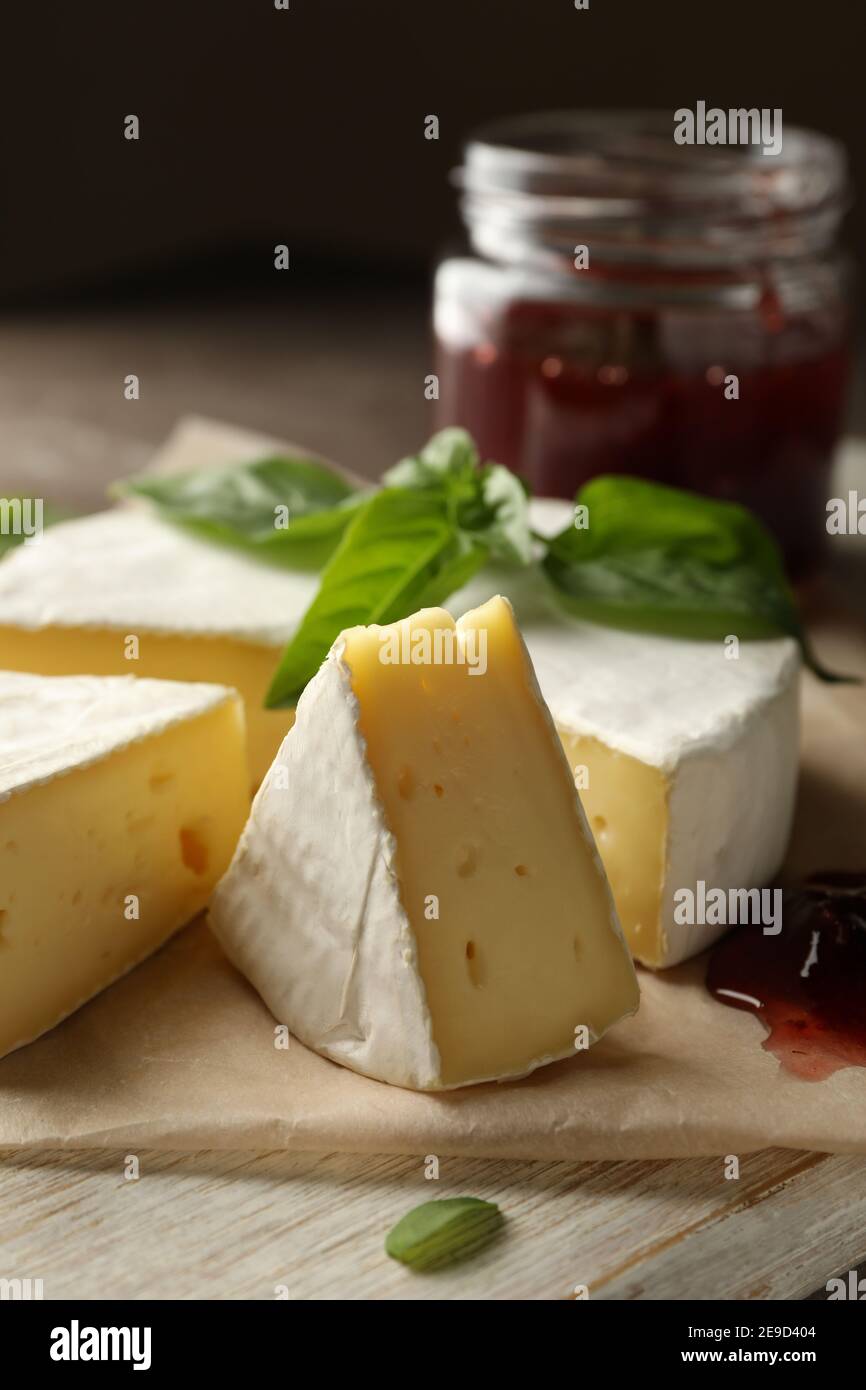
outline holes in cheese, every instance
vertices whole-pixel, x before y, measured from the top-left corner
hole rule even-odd
[[[2,675],[0,685],[0,1056],[40,1035],[151,952],[204,907],[215,882],[229,862],[248,810],[248,781],[241,702],[230,691],[129,680],[75,680]],[[40,773],[27,780],[15,771],[31,725]],[[175,708],[168,726],[160,728],[158,712],[166,691]],[[128,700],[141,708],[135,717],[124,712]],[[53,735],[59,740],[53,759],[46,753]],[[2,727],[7,718],[15,726],[7,741]],[[63,725],[66,691],[70,691],[68,723]],[[49,705],[40,724],[43,691]]]
[[[465,950],[468,977],[473,989],[481,989],[485,983],[481,957],[473,941],[468,941]]]
[[[385,628],[352,629],[345,635],[345,659],[360,706],[359,725],[388,824],[397,840],[396,866],[402,902],[414,932],[444,1083],[523,1070],[532,1059],[561,1054],[570,1047],[576,1024],[585,1023],[598,1035],[609,1025],[632,979],[620,940],[610,924],[606,888],[576,810],[574,788],[546,710],[532,684],[531,669],[508,603],[492,600],[455,627],[464,646],[488,653],[483,673],[458,660],[437,665],[383,662]],[[418,633],[456,626],[442,610],[428,610],[397,626],[411,635],[396,650],[423,649]],[[432,787],[434,798],[405,799],[392,794],[401,767],[411,764],[419,785]],[[573,949],[575,927],[588,938],[584,962],[578,968]],[[439,899],[439,920],[426,920],[422,903],[431,892]],[[441,753],[432,753],[422,732],[435,726]],[[463,961],[465,941],[473,943],[468,974]]]
[[[638,988],[630,958],[616,924],[608,887],[580,809],[574,783],[507,602],[496,598],[457,622],[442,610],[427,610],[389,628],[356,628],[345,632],[299,703],[296,722],[257,798],[235,862],[216,894],[211,914],[218,936],[282,1022],[323,1054],[386,1081],[430,1090],[523,1073],[574,1051],[575,1028],[585,1027],[593,1039],[638,1005]],[[436,648],[437,633],[443,650],[487,650],[485,667],[472,675],[466,661],[414,662],[381,659],[393,637],[399,649]]]
[[[196,828],[186,826],[182,827],[179,833],[181,856],[183,864],[193,873],[200,876],[206,872],[209,862],[209,851],[201,824]]]

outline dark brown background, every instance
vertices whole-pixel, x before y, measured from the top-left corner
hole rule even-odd
[[[866,132],[863,120],[863,1],[856,0],[590,0],[590,11],[576,12],[572,0],[290,0],[290,11],[276,11],[271,0],[61,0],[6,7],[0,39],[0,491],[33,490],[81,510],[103,505],[107,483],[140,464],[184,412],[214,415],[297,442],[372,476],[421,443],[435,423],[422,391],[430,360],[429,276],[437,254],[459,226],[449,177],[467,130],[486,118],[532,108],[648,106],[671,110],[696,103],[782,107],[785,121],[816,126],[846,140],[860,197],[845,234],[856,255],[866,240]],[[291,273],[274,273],[273,246],[282,241],[291,247]],[[125,401],[122,382],[129,371],[141,376],[141,400]],[[132,112],[142,121],[139,142],[123,139],[123,119]],[[440,117],[441,140],[424,140],[424,117]]]
[[[700,98],[717,105],[782,107],[785,123],[813,125],[847,141],[856,182],[866,191],[863,67],[866,5],[855,0],[590,0],[590,11],[576,12],[572,0],[293,0],[289,12],[275,11],[272,0],[116,0],[109,3],[18,4],[4,41],[1,293],[30,293],[216,255],[252,271],[268,246],[286,240],[294,252],[343,263],[424,267],[454,223],[453,194],[446,181],[466,130],[486,117],[545,106],[692,106]],[[850,243],[859,248],[866,232],[866,194],[850,221]],[[141,120],[141,141],[123,140],[123,117],[133,111]],[[439,143],[423,139],[423,117],[432,112],[442,120]]]

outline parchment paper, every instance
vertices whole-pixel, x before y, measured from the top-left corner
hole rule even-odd
[[[152,958],[41,1040],[0,1061],[0,1146],[234,1148],[470,1155],[520,1158],[643,1159],[736,1152],[775,1146],[836,1152],[866,1152],[866,1068],[846,1068],[821,1083],[804,1081],[780,1071],[778,1061],[760,1046],[764,1031],[757,1018],[715,1003],[704,989],[705,957],[659,975],[641,970],[642,1008],[587,1053],[542,1069],[523,1081],[470,1088],[437,1096],[414,1094],[360,1077],[292,1043],[286,1052],[274,1048],[274,1021],[251,987],[230,966],[201,920]],[[821,687],[807,676],[804,691],[804,748],[798,811],[786,869],[789,878],[826,868],[866,868],[866,694],[861,687]],[[866,643],[861,638],[822,633],[821,654],[841,668],[866,673]]]

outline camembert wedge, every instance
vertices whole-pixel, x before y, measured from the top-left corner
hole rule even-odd
[[[702,950],[725,930],[724,925],[677,923],[673,895],[702,881],[710,888],[747,889],[768,884],[782,862],[790,829],[797,783],[799,656],[792,639],[742,642],[736,654],[729,644],[610,629],[571,618],[535,565],[522,570],[484,571],[446,603],[451,613],[461,614],[503,591],[512,602],[544,696],[571,762],[632,952],[644,965],[671,966]],[[318,589],[318,574],[277,569],[164,524],[140,508],[128,507],[50,528],[38,544],[17,547],[0,565],[0,667],[49,673],[133,674],[232,684],[245,699],[253,783],[260,783],[293,719],[293,710],[264,710],[262,701],[282,653]],[[177,426],[155,465],[170,472],[254,458],[275,448],[273,441],[194,418]],[[574,520],[568,502],[536,498],[529,504],[532,527],[539,535],[554,535]]]
[[[210,918],[223,945],[272,1010],[308,1047],[371,1077],[414,1089],[438,1089],[522,1075],[585,1046],[638,1006],[638,985],[571,774],[507,601],[497,597],[456,622],[445,610],[427,610],[390,627],[353,628],[343,633],[299,703],[295,722],[261,788],[231,868],[214,896]]]
[[[0,565],[0,668],[50,675],[131,675],[141,678],[228,685],[238,690],[245,701],[252,782],[257,786],[293,720],[293,711],[264,709],[264,700],[287,637],[315,593],[319,576],[256,563],[241,553],[205,541],[155,519],[142,508],[127,507],[64,523],[46,531],[39,544],[20,546]]]
[[[249,809],[242,703],[234,692],[221,687],[118,678],[48,678],[0,672],[0,1056],[38,1037],[154,950],[205,906],[214,885],[229,862]]]
[[[565,750],[614,895],[620,921],[635,959],[653,968],[672,966],[702,951],[727,929],[714,922],[678,922],[674,897],[681,888],[695,892],[701,880],[708,888],[749,889],[768,884],[782,864],[790,832],[799,770],[799,652],[791,638],[730,643],[619,630],[570,619],[535,568],[514,575],[509,590],[544,695]],[[530,504],[534,530],[550,536],[569,524],[571,507],[554,499],[539,499]],[[490,593],[491,576],[483,573],[447,602],[449,608],[474,606]]]

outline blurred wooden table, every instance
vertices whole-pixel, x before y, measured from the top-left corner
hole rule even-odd
[[[579,1283],[601,1298],[803,1298],[866,1256],[866,1159],[775,1151],[742,1157],[739,1181],[726,1181],[721,1158],[658,1163],[566,1164],[442,1160],[439,1182],[424,1181],[423,1157],[370,1159],[346,1155],[226,1154],[142,1154],[139,1180],[124,1180],[122,1153],[21,1153],[0,1155],[0,1278],[43,1278],[46,1297],[275,1298],[283,1288],[291,1299],[572,1298]],[[401,288],[387,295],[344,290],[330,303],[303,293],[278,311],[260,302],[154,303],[22,314],[0,318],[0,494],[26,490],[83,512],[98,508],[108,482],[143,465],[179,416],[194,411],[294,440],[371,477],[419,444],[433,424],[423,385],[431,364],[423,294]],[[384,1257],[382,1244],[388,1228],[415,1202],[464,1192],[498,1200],[509,1220],[500,1244],[465,1267],[426,1278],[411,1275]],[[140,400],[124,399],[124,379],[132,372],[140,379]]]
[[[338,296],[304,289],[278,306],[259,299],[135,302],[118,309],[104,304],[89,308],[0,314],[0,495],[27,488],[55,501],[88,511],[102,505],[106,485],[143,462],[182,414],[206,415],[297,442],[364,475],[375,477],[433,432],[432,405],[424,399],[424,378],[432,369],[425,297],[413,287],[373,292],[363,287],[342,286]],[[130,373],[139,377],[140,399],[125,400],[124,381]]]

